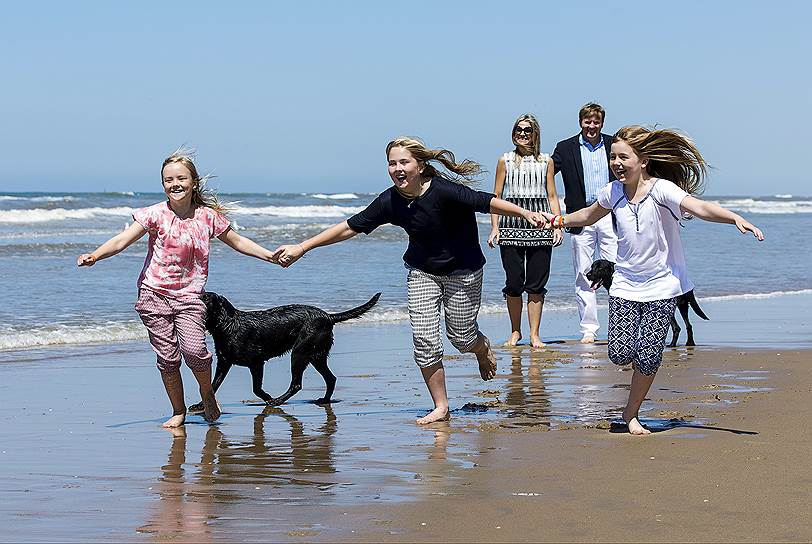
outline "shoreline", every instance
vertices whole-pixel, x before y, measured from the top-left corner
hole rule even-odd
[[[329,364],[338,378],[335,403],[325,407],[310,403],[323,393],[323,383],[314,370],[306,371],[303,390],[284,405],[271,409],[255,402],[246,369],[234,368],[218,394],[224,413],[218,425],[207,426],[199,416],[190,416],[183,431],[174,434],[160,427],[170,410],[147,342],[20,352],[16,363],[0,363],[0,392],[6,409],[0,416],[7,439],[0,448],[0,517],[6,529],[2,541],[104,540],[149,541],[561,541],[810,540],[810,434],[804,411],[812,386],[812,349],[763,347],[752,331],[762,326],[763,338],[788,337],[784,314],[799,311],[792,305],[754,302],[710,313],[713,321],[694,323],[698,343],[745,335],[741,347],[719,344],[666,349],[664,362],[641,413],[643,422],[659,430],[649,437],[632,437],[611,426],[628,394],[629,372],[607,362],[605,343],[584,347],[571,340],[542,351],[498,349],[498,378],[482,383],[473,356],[445,351],[452,421],[420,427],[413,420],[427,412],[431,403],[412,360],[409,324],[338,326]],[[266,363],[266,388],[272,395],[288,387],[288,358]],[[494,338],[506,325],[503,316],[484,316],[479,323]],[[184,369],[187,402],[197,401],[191,375]],[[794,327],[803,328],[806,313],[798,312]],[[571,320],[550,325],[571,328]]]
[[[704,321],[691,312],[689,317],[695,326],[698,344],[706,346],[734,347],[739,346],[770,348],[781,347],[805,349],[812,348],[812,322],[807,317],[806,309],[812,299],[812,289],[792,293],[776,293],[699,298],[699,302],[710,316],[710,321]],[[111,346],[135,347],[148,342],[146,331],[133,313],[133,321],[129,324],[116,323],[117,327],[133,328],[128,334],[137,334],[137,337],[108,342],[46,344],[0,349],[0,364],[31,358],[31,353],[41,353],[59,358],[64,355],[58,351],[91,350],[98,348],[106,350]],[[545,341],[574,340],[578,338],[572,331],[577,329],[577,308],[573,307],[546,307],[542,322],[542,336]],[[481,312],[479,318],[481,328],[495,341],[503,341],[499,334],[506,335],[507,311],[503,306],[499,312]],[[395,328],[408,326],[408,314],[404,310],[386,310],[403,312],[404,319],[361,320],[339,325],[340,330],[376,327]],[[599,319],[603,326],[599,334],[604,336],[607,317],[606,295],[603,291],[599,296]],[[685,344],[684,324],[678,315],[678,323],[683,329],[679,344]],[[104,338],[105,331],[93,326],[95,337]],[[758,315],[758,320],[745,320],[742,314]],[[454,353],[453,347],[446,343],[446,353]]]

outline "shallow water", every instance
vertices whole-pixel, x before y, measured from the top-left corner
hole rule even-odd
[[[146,251],[145,238],[121,254],[85,270],[75,267],[76,256],[91,250],[130,223],[133,209],[160,202],[164,196],[150,193],[103,193],[45,194],[0,194],[0,289],[5,295],[0,311],[0,350],[27,349],[50,345],[106,344],[146,338],[146,334],[133,309],[136,282]],[[238,308],[255,309],[290,303],[313,304],[335,312],[361,304],[377,291],[384,292],[377,306],[361,322],[406,322],[405,271],[401,260],[407,241],[402,229],[385,225],[371,234],[313,252],[288,271],[238,254],[219,242],[213,242],[208,289],[226,295]],[[702,307],[718,299],[744,300],[750,297],[775,297],[782,293],[812,293],[812,253],[796,251],[806,243],[803,233],[812,230],[812,198],[782,196],[751,198],[710,197],[745,215],[765,231],[768,240],[760,244],[732,227],[688,220],[681,230],[690,274]],[[226,201],[238,201],[232,216],[238,231],[269,247],[302,240],[364,208],[376,195],[367,194],[267,194],[223,195]],[[545,320],[575,309],[569,238],[564,245],[554,251],[545,309]],[[482,314],[505,314],[501,293],[505,278],[497,251],[486,248],[490,217],[478,216],[482,246],[488,260],[484,272]],[[599,294],[599,302],[606,304],[605,293]],[[578,331],[568,331],[567,338],[574,338]]]

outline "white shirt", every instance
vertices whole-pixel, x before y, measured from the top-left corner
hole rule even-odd
[[[668,180],[655,179],[649,193],[637,204],[630,203],[625,195],[622,183],[616,180],[603,188],[598,195],[598,203],[603,208],[613,210],[618,244],[616,266],[609,295],[633,301],[644,302],[673,298],[689,291],[695,287],[688,277],[683,248],[679,232],[680,203],[689,194]]]
[[[609,183],[609,170],[606,150],[604,146],[603,136],[601,133],[598,143],[594,146],[584,139],[583,135],[579,135],[580,152],[584,175],[585,201],[587,207],[597,200],[598,192]]]

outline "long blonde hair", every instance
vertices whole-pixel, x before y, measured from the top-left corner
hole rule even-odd
[[[689,137],[671,129],[648,129],[638,125],[630,125],[622,128],[616,132],[613,138],[613,142],[622,141],[629,145],[639,157],[645,157],[648,161],[646,169],[649,175],[671,181],[690,194],[700,194],[704,189],[708,165],[698,149]]]
[[[202,177],[198,173],[194,163],[195,155],[195,150],[184,145],[180,147],[162,162],[161,175],[163,181],[163,170],[168,164],[179,163],[188,169],[195,183],[192,193],[192,201],[194,205],[207,207],[226,215],[230,210],[225,204],[221,203],[216,193],[206,186],[207,181],[215,177],[209,173]]]
[[[516,148],[516,160],[517,164],[521,161],[521,157],[530,155],[537,159],[540,159],[541,139],[540,126],[534,115],[527,113],[518,117],[513,126],[511,133],[512,141]],[[520,122],[528,122],[532,130],[530,147],[517,144],[515,132]]]
[[[387,159],[392,148],[399,147],[408,150],[415,159],[425,164],[422,176],[431,177],[442,174],[428,161],[435,161],[441,164],[447,171],[443,177],[462,184],[469,185],[476,182],[476,177],[484,172],[480,164],[466,158],[458,164],[452,151],[445,149],[430,149],[421,141],[415,138],[402,136],[390,141],[386,147],[386,153]]]

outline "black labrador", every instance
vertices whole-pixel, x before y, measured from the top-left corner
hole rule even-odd
[[[688,338],[686,344],[688,346],[695,346],[692,326],[689,320],[689,308],[692,308],[697,315],[701,318],[707,320],[709,319],[699,306],[693,290],[677,297],[677,306],[684,322],[686,327]],[[586,275],[587,279],[591,282],[592,289],[597,289],[604,285],[608,292],[611,285],[615,264],[610,261],[604,259],[600,259],[593,262],[590,270]],[[668,347],[675,347],[681,330],[674,316],[671,317],[672,339]]]
[[[330,314],[316,307],[304,305],[287,305],[259,311],[242,311],[237,309],[224,297],[211,291],[201,295],[207,309],[206,326],[214,341],[217,363],[212,385],[215,393],[233,365],[248,367],[252,377],[253,393],[270,405],[280,405],[302,389],[302,376],[308,365],[312,364],[325,380],[326,392],[316,403],[329,403],[335,388],[336,378],[328,367],[327,359],[334,340],[333,324],[362,316],[376,304],[381,294],[377,293],[365,304],[344,312]],[[262,389],[264,363],[271,358],[280,356],[291,351],[291,382],[287,392],[275,399]],[[189,408],[194,411],[202,409],[202,402]]]

